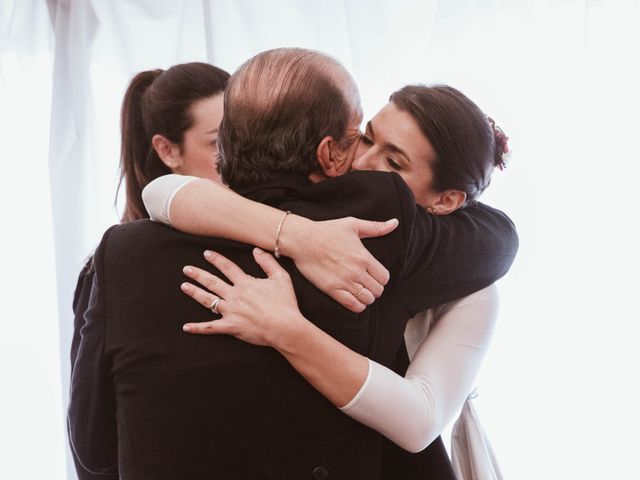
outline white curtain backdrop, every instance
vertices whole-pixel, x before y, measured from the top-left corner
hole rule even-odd
[[[372,116],[392,91],[408,83],[448,83],[464,91],[498,122],[510,137],[512,160],[506,171],[497,173],[483,200],[508,212],[518,227],[522,246],[511,272],[500,283],[502,302],[498,331],[478,382],[477,409],[508,479],[627,478],[636,475],[638,372],[640,361],[631,329],[640,318],[635,308],[640,242],[635,205],[640,159],[638,148],[640,97],[640,1],[636,0],[399,0],[47,0],[0,0],[0,137],[4,160],[0,202],[4,225],[0,255],[0,309],[3,318],[0,339],[0,466],[13,479],[75,479],[68,457],[64,415],[69,377],[68,351],[72,330],[71,299],[78,271],[108,226],[118,221],[119,211],[114,203],[119,153],[119,107],[127,82],[137,71],[189,61],[209,61],[231,72],[253,54],[272,47],[297,46],[318,49],[337,57],[353,74],[360,87],[366,117]]]

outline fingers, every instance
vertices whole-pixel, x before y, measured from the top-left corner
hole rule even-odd
[[[371,279],[381,288],[377,289],[369,280],[362,283],[368,288],[378,297],[382,294],[383,288],[388,282],[390,277],[389,271],[377,260],[372,255],[366,270]]]
[[[288,276],[288,272],[284,270],[272,255],[267,253],[262,250],[258,248],[254,248],[253,253],[254,258],[256,262],[262,269],[266,273],[269,278],[271,278],[276,275],[283,275],[283,274]]]
[[[207,309],[211,309],[214,301],[220,297],[189,283],[186,282],[181,285],[181,290],[190,297]],[[218,302],[218,303],[216,308],[219,314],[223,315],[224,311],[225,301]]]
[[[366,286],[362,286],[354,295],[357,300],[361,303],[366,305],[370,305],[374,302],[376,297],[374,295]]]
[[[340,290],[331,296],[343,306],[349,310],[356,313],[361,313],[365,309],[367,305],[358,300],[353,294],[344,290]]]
[[[365,300],[369,297],[360,297],[358,294],[361,288],[364,287],[371,293],[374,299],[380,297],[384,291],[384,287],[389,279],[389,274],[387,269],[372,256],[371,255],[369,261],[366,265],[366,271],[363,273],[358,273],[354,279],[355,282],[352,287],[347,287],[352,294],[359,297],[359,300]],[[373,303],[365,301],[364,303],[368,304]]]
[[[370,238],[383,236],[393,231],[398,226],[399,222],[396,218],[383,222],[377,222],[358,219],[354,219],[356,229],[360,238]],[[367,272],[380,287],[377,287],[373,282],[365,281],[365,286],[373,293],[375,297],[379,297],[382,293],[382,287],[388,283],[389,277],[389,271],[371,255],[367,268]]]
[[[230,334],[232,329],[231,324],[223,319],[206,322],[196,323],[188,323],[183,326],[183,331],[193,334],[204,334],[208,335],[213,334]]]
[[[234,284],[246,276],[245,272],[236,264],[219,253],[207,250],[204,253],[205,258],[229,279]]]
[[[380,297],[384,290],[384,284],[382,284],[372,276],[367,274],[363,274],[358,280],[361,286],[364,287],[373,295],[374,299]],[[358,290],[354,288],[354,294],[358,294]],[[360,295],[358,296],[361,300]]]
[[[396,218],[384,222],[370,221],[359,219],[354,219],[356,230],[358,233],[360,238],[372,238],[386,235],[394,230],[398,226],[399,222]]]
[[[231,288],[231,286],[218,277],[205,270],[191,266],[185,266],[183,269],[183,273],[191,279],[199,283],[211,292],[220,297],[225,298]],[[211,305],[210,294],[209,297],[209,303],[206,305]]]

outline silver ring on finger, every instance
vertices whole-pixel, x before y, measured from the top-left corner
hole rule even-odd
[[[223,300],[219,297],[215,297],[213,301],[209,307],[208,307],[214,314],[219,315],[220,313],[218,310],[219,303]]]

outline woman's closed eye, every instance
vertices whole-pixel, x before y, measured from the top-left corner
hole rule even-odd
[[[389,167],[393,169],[393,170],[400,171],[403,169],[401,165],[392,158],[390,157],[385,157],[385,161],[389,166]]]
[[[361,138],[360,139],[361,143],[367,146],[371,146],[374,143],[371,137],[370,137],[365,134],[361,134]]]

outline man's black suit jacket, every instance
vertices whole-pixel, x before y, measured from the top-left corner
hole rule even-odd
[[[185,296],[179,289],[184,264],[207,267],[201,252],[211,248],[232,259],[251,275],[264,276],[252,259],[250,246],[230,241],[188,235],[146,220],[109,228],[96,251],[87,312],[78,312],[69,417],[69,434],[80,478],[159,479],[243,479],[282,478],[376,479],[380,477],[381,436],[343,414],[304,381],[274,349],[249,345],[229,336],[196,336],[183,333],[180,327],[186,322],[211,320],[212,314]],[[429,216],[416,207],[413,196],[398,175],[378,172],[357,172],[313,185],[303,177],[284,176],[272,182],[241,191],[247,197],[317,220],[350,216],[375,220],[400,219],[400,226],[387,237],[366,240],[366,247],[391,271],[391,279],[381,298],[359,315],[348,311],[307,282],[287,259],[281,262],[291,275],[302,314],[347,346],[385,365],[392,365],[402,345],[406,320],[414,314],[488,286],[508,271],[517,250],[517,237],[511,221],[499,211],[478,204],[446,217]]]

